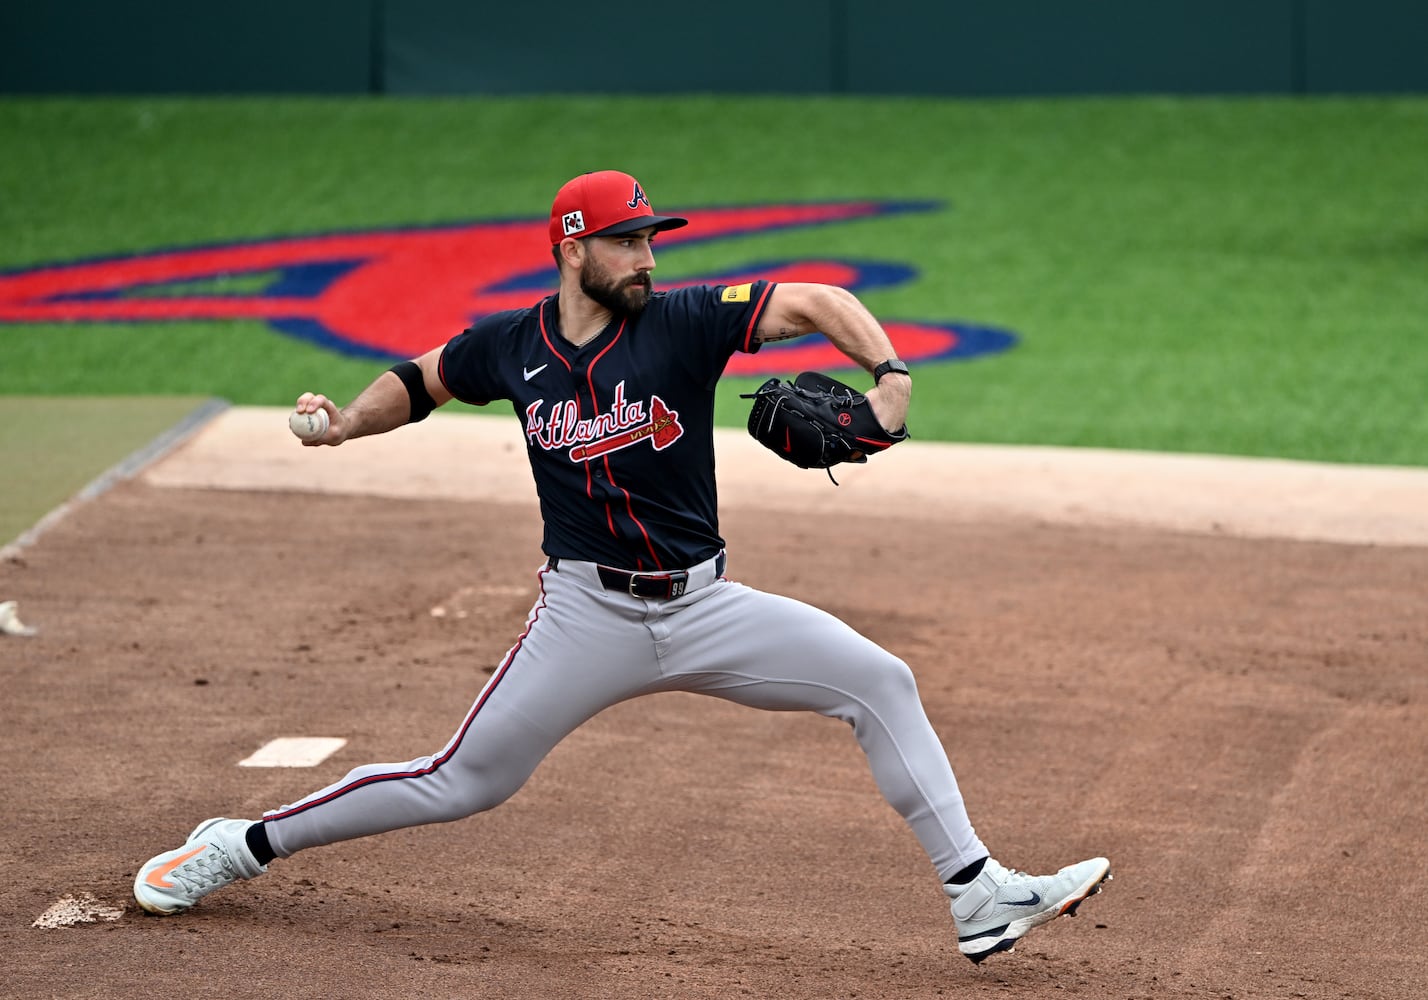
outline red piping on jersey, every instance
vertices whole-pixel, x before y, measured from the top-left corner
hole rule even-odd
[[[557,350],[550,338],[544,319],[544,312],[546,305],[551,299],[547,298],[541,302],[538,311],[539,328],[542,338],[550,352],[573,374],[573,368],[571,364],[559,350]],[[585,473],[587,497],[593,499],[593,483],[589,464],[586,463]],[[577,411],[577,420],[581,419],[580,406],[578,395],[575,400]]]
[[[595,397],[593,381],[590,377],[590,370],[617,341],[625,328],[626,320],[622,318],[620,325],[614,337],[609,345],[600,351],[587,367],[587,383],[589,387],[592,404],[592,417],[597,417],[599,413],[598,401]],[[593,498],[593,463],[585,462],[585,470],[587,485],[587,497]],[[612,535],[615,534],[611,509],[608,501],[605,506],[607,517],[607,524]],[[579,416],[579,402],[577,393],[577,419]]]
[[[605,459],[607,476],[612,484],[624,495],[626,502],[627,514],[641,532],[656,569],[663,570],[663,566],[654,549],[648,531],[634,513],[631,494],[614,482],[612,473],[609,468],[608,455]],[[637,565],[636,569],[643,568]]]
[[[546,606],[546,593],[544,587],[544,576],[550,569],[544,566],[538,573],[540,594],[529,624],[485,687],[447,748],[426,767],[409,771],[369,775],[336,789],[322,797],[305,802],[284,811],[264,813],[263,822],[276,821],[295,816],[317,806],[329,803],[353,791],[378,782],[419,778],[435,772],[456,753],[481,709],[504,678],[527,637],[539,619],[540,613]]]
[[[541,335],[549,350],[564,364],[568,371],[573,371],[571,364],[555,347],[550,338],[544,319],[544,311],[547,304],[550,301],[548,297],[540,303],[538,310],[538,318]],[[579,414],[577,408],[577,419]]]
[[[757,322],[763,311],[769,296],[777,284],[769,283],[766,287],[750,320],[742,350],[747,353],[750,349]]]
[[[654,549],[648,531],[633,511],[633,506],[631,494],[615,481],[608,453],[603,459],[607,481],[624,495],[627,515],[640,531],[656,568],[664,569]],[[593,406],[598,414],[599,408],[593,378],[593,370],[596,365],[615,345],[623,334],[627,321],[622,319],[620,326],[610,343],[593,358],[587,368],[587,381]],[[607,517],[612,535],[616,534],[612,513],[607,503]],[[591,463],[587,463],[587,480],[590,475],[589,467]]]

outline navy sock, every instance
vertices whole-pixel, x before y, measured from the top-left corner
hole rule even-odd
[[[250,825],[245,832],[245,840],[248,848],[259,864],[265,866],[275,859],[276,855],[271,846],[267,836],[264,823],[260,821]]]
[[[973,881],[981,872],[987,859],[985,857],[969,865],[947,880],[948,883],[956,885],[966,885]]]

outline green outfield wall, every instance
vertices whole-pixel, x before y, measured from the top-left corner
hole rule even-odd
[[[0,4],[0,94],[354,94],[702,93],[984,96],[1144,93],[1185,94],[1331,94],[1428,92],[1428,5],[1414,0],[1002,0],[998,3],[919,0],[732,0],[623,7],[568,0],[521,4],[458,0],[262,0],[203,5],[167,0],[50,0]]]

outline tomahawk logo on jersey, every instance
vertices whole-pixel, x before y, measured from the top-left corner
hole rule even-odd
[[[526,408],[525,425],[528,444],[549,451],[568,447],[571,461],[588,461],[648,438],[657,451],[673,444],[683,432],[676,412],[670,409],[658,395],[651,395],[648,409],[641,401],[627,402],[625,398],[625,384],[622,380],[616,387],[614,401],[608,410],[587,419],[580,419],[578,401],[566,400],[546,407],[541,399]]]

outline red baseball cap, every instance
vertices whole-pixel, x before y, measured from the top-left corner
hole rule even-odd
[[[549,222],[549,234],[553,247],[567,237],[606,236],[617,235],[651,227],[659,231],[679,228],[688,224],[687,218],[656,216],[643,189],[635,178],[622,172],[608,170],[581,174],[563,185],[554,199]]]

